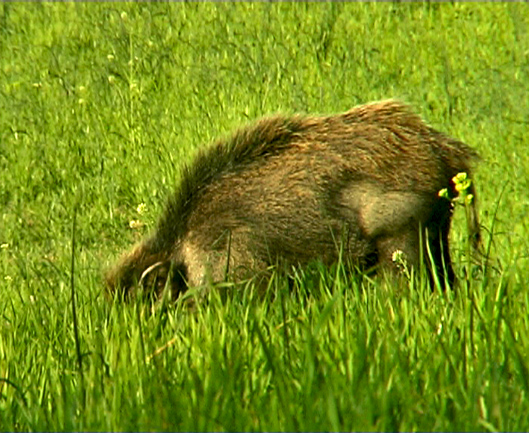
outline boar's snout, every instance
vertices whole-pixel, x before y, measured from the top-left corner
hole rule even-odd
[[[124,298],[133,298],[141,294],[145,294],[152,295],[156,298],[161,296],[165,289],[171,290],[171,298],[176,299],[180,293],[184,291],[186,287],[186,269],[184,264],[175,262],[165,255],[159,254],[153,254],[146,250],[144,246],[140,245],[131,252],[123,256],[118,264],[107,273],[106,278],[106,284],[109,293],[116,293]]]

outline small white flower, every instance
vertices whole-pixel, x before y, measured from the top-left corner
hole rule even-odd
[[[140,215],[144,214],[146,210],[146,206],[145,203],[141,203],[137,206],[136,210]]]
[[[141,228],[144,224],[141,221],[137,220],[131,220],[129,223],[129,227],[132,229],[137,229]]]
[[[405,255],[403,251],[401,250],[397,250],[393,252],[392,257],[392,261],[396,263],[400,263],[405,259]]]

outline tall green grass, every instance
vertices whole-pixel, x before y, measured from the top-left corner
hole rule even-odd
[[[527,430],[529,426],[528,222],[529,16],[526,3],[411,3],[190,3],[1,3],[0,18],[0,430]],[[241,287],[218,287],[208,291],[193,313],[181,305],[152,311],[150,304],[110,302],[104,298],[101,274],[119,253],[150,231],[177,181],[181,165],[192,160],[195,150],[251,120],[273,112],[334,113],[361,103],[392,97],[407,101],[434,126],[472,145],[483,157],[475,173],[485,244],[490,250],[487,276],[469,265],[463,212],[457,212],[451,237],[453,258],[461,286],[454,292],[433,295],[423,283],[365,277],[340,264],[329,269],[316,265],[298,271],[291,279],[274,273],[263,296],[250,281]],[[79,354],[76,347],[71,289],[75,289]]]

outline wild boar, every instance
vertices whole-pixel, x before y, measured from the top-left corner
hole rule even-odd
[[[408,264],[416,267],[423,256],[432,276],[437,273],[441,282],[454,283],[454,273],[450,259],[448,239],[453,203],[437,194],[445,188],[457,195],[452,178],[459,172],[470,173],[470,166],[478,154],[465,144],[433,129],[401,102],[390,100],[356,107],[345,113],[324,117],[294,115],[265,118],[200,152],[192,164],[183,168],[180,182],[153,234],[126,254],[105,277],[110,293],[133,294],[139,289],[159,294],[164,287],[169,287],[175,297],[189,287],[231,278],[239,279],[274,265],[298,266],[316,259],[330,265],[341,257],[362,267],[396,268],[392,257],[397,250],[402,252]],[[475,243],[479,243],[479,227],[475,206],[472,206],[470,231]]]

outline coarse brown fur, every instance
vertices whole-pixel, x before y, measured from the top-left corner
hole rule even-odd
[[[433,129],[401,103],[390,100],[356,107],[345,113],[328,117],[278,116],[264,119],[239,131],[232,137],[200,152],[192,165],[185,168],[176,192],[170,200],[154,234],[125,255],[106,276],[108,290],[129,294],[139,287],[160,292],[171,275],[170,287],[175,295],[208,279],[219,282],[229,275],[236,279],[275,264],[298,265],[317,259],[329,264],[338,260],[341,248],[344,257],[362,266],[380,265],[393,268],[392,255],[397,249],[403,252],[408,263],[417,267],[421,256],[430,257],[419,245],[428,243],[433,259],[429,270],[450,283],[455,281],[447,243],[453,205],[437,194],[444,187],[454,191],[453,177],[460,172],[470,173],[470,164],[477,155],[468,146]],[[479,226],[474,206],[472,210],[471,233],[476,245],[479,241]]]

